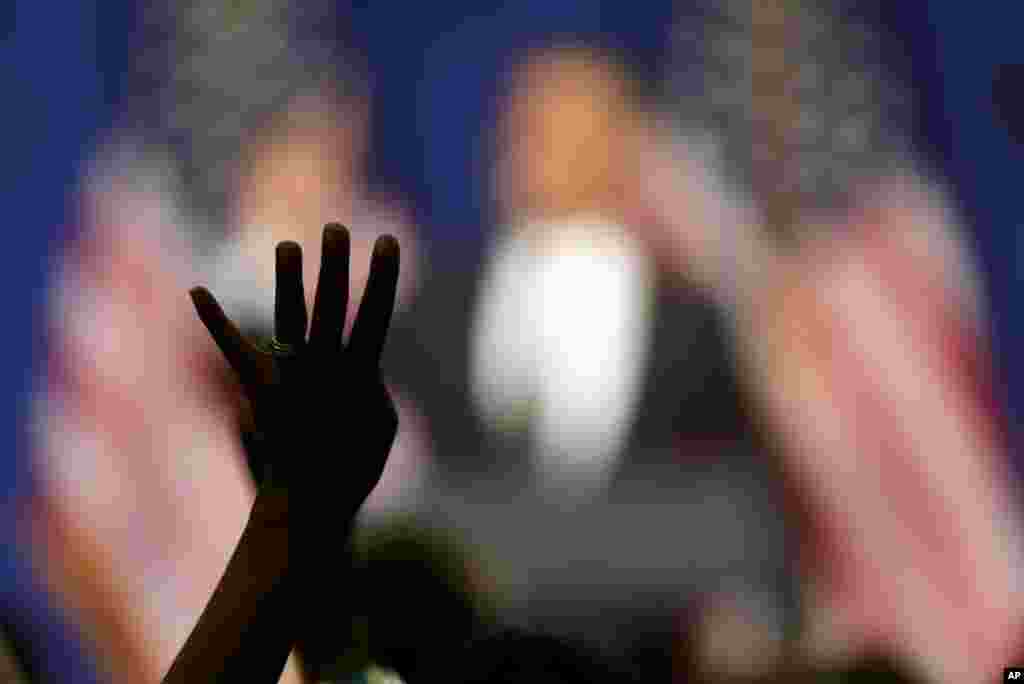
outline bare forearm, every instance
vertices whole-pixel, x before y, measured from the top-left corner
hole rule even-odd
[[[306,539],[307,548],[325,548],[320,560],[308,559],[302,564],[303,570],[296,595],[297,604],[303,618],[296,623],[296,648],[301,660],[303,672],[307,681],[320,681],[330,678],[337,658],[350,642],[355,597],[352,573],[351,535],[354,524],[353,516],[339,515],[338,523],[329,526],[331,536],[318,540]]]
[[[346,525],[379,481],[397,430],[397,413],[380,375],[380,360],[394,305],[400,257],[397,241],[386,235],[375,243],[369,276],[347,345],[343,344],[348,298],[350,235],[341,224],[324,227],[320,274],[311,318],[306,311],[301,247],[288,241],[277,245],[274,338],[267,345],[246,338],[205,287],[189,291],[198,314],[241,381],[258,434],[249,446],[259,490],[290,492],[302,510],[293,510],[280,530],[284,541],[267,554],[263,544],[258,558],[248,557],[245,539],[181,657],[183,670],[194,656],[207,664],[248,650],[281,655],[282,667],[287,653],[279,634],[267,627],[268,620],[300,641],[309,660],[329,655],[333,611],[322,599],[336,573],[326,565],[320,550],[338,544],[339,530],[328,521],[343,520]],[[365,450],[361,455],[337,453],[331,445],[360,444]],[[212,656],[201,652],[212,637],[219,639]],[[258,578],[248,575],[259,565]]]
[[[258,497],[240,541],[214,594],[164,680],[162,684],[183,684],[187,682],[234,681],[278,683],[292,646],[294,598],[289,568],[287,512],[287,500],[282,497]]]

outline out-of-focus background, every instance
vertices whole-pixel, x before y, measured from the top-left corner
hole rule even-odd
[[[9,675],[33,682],[158,682],[190,631],[237,542],[253,495],[241,445],[237,386],[184,296],[191,285],[205,283],[250,334],[271,334],[274,244],[298,240],[314,283],[322,224],[340,220],[353,231],[353,298],[359,298],[374,238],[394,233],[404,249],[397,309],[383,367],[400,412],[400,433],[383,479],[362,513],[357,541],[361,602],[354,626],[338,625],[337,681],[397,672],[459,645],[475,629],[502,622],[588,642],[650,682],[860,681],[987,682],[1024,658],[1020,434],[1022,325],[1012,306],[1019,287],[1019,191],[1024,51],[1016,40],[1024,10],[918,1],[544,1],[431,3],[244,0],[166,3],[84,2],[56,11],[18,0],[0,10],[5,79],[8,353],[4,372],[15,414],[15,439],[4,453],[0,627]]]

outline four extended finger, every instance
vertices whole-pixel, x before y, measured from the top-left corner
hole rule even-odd
[[[319,350],[328,351],[339,351],[345,323],[349,289],[350,232],[339,223],[325,225],[322,247],[321,266],[315,296],[312,322],[310,332],[310,346]]]
[[[307,314],[303,284],[302,253],[300,246],[291,240],[278,244],[275,255],[276,259],[275,320],[274,324],[275,336],[278,341],[285,344],[300,346],[306,341]]]
[[[257,367],[258,351],[242,334],[237,327],[224,313],[218,302],[206,288],[196,287],[189,291],[199,317],[232,367],[244,382],[250,381]]]
[[[357,317],[354,323],[348,347],[349,351],[360,364],[365,363],[374,368],[379,366],[382,353],[394,308],[399,271],[400,255],[398,242],[393,236],[387,235],[378,239],[374,247],[369,276]]]

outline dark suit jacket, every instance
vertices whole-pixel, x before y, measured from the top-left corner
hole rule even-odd
[[[435,457],[446,479],[454,481],[486,477],[525,478],[529,471],[523,438],[499,435],[485,425],[472,406],[470,387],[470,335],[480,293],[484,265],[480,262],[459,268],[432,268],[410,308],[395,317],[382,365],[389,380],[416,401],[428,420],[434,443]],[[651,341],[638,408],[627,444],[622,476],[632,467],[673,458],[689,444],[739,445],[752,440],[751,423],[737,385],[729,344],[720,316],[706,299],[670,275],[658,274]]]

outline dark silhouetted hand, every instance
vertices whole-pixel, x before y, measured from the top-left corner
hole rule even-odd
[[[295,242],[280,242],[276,251],[275,338],[264,346],[245,338],[205,288],[194,288],[191,293],[198,314],[240,379],[253,413],[257,432],[256,445],[261,472],[254,473],[261,490],[291,494],[292,508],[320,508],[334,518],[355,513],[378,482],[397,429],[397,414],[379,375],[380,358],[392,313],[399,267],[399,247],[392,236],[380,237],[375,246],[368,283],[348,344],[342,344],[349,287],[349,233],[341,225],[329,225],[324,229],[321,267],[308,339],[306,306],[302,278],[302,251]]]
[[[295,242],[280,242],[276,250],[275,336],[268,345],[246,339],[205,287],[190,291],[200,318],[237,374],[251,406],[256,434],[248,446],[258,488],[255,510],[283,510],[288,533],[288,563],[297,608],[295,634],[305,663],[315,676],[336,654],[350,610],[344,563],[331,562],[343,557],[354,517],[379,480],[397,432],[397,413],[380,376],[380,358],[393,311],[399,268],[399,246],[392,236],[383,236],[376,242],[365,292],[347,344],[343,343],[349,285],[350,236],[346,228],[332,223],[324,229],[322,259],[308,338],[301,249]]]

